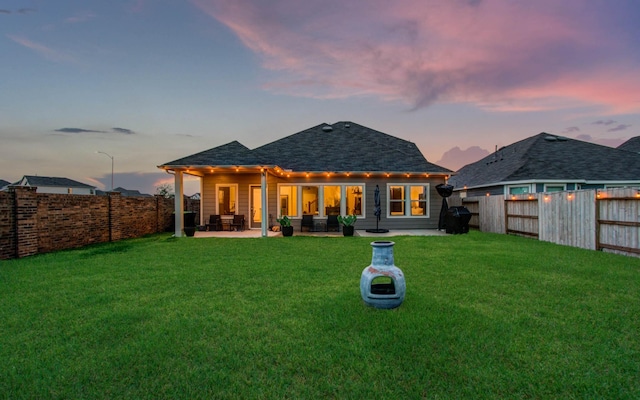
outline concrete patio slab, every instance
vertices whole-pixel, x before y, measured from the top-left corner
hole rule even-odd
[[[367,232],[363,229],[355,231],[354,236],[369,237],[383,237],[406,236],[443,236],[447,235],[444,230],[430,229],[418,229],[396,230],[391,230],[385,233],[373,233]],[[261,230],[254,230],[249,229],[242,231],[196,231],[194,237],[197,238],[215,237],[218,238],[257,238],[261,237]],[[305,232],[295,231],[294,236],[334,237],[342,237],[342,232]],[[281,237],[281,232],[268,231],[268,237]]]

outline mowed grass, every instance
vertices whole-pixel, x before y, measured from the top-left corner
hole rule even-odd
[[[402,306],[394,310],[378,310],[364,306],[359,293],[360,272],[371,262],[371,238],[325,238],[303,237],[254,239],[178,238],[161,235],[8,261],[0,261],[0,398],[190,398],[338,398],[342,399],[459,398],[595,398],[640,399],[640,259],[560,246],[518,237],[471,232],[467,235],[420,237],[395,237],[395,263],[406,274],[407,294]]]

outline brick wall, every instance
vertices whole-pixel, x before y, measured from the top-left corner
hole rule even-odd
[[[137,237],[158,232],[163,232],[171,229],[174,200],[160,197],[123,197],[118,193],[111,193],[107,196],[73,195],[63,194],[38,194],[35,187],[13,187],[7,192],[0,192],[0,259],[18,258],[36,254],[71,248],[81,247],[86,245]]]

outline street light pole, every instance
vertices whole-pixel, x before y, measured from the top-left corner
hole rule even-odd
[[[113,191],[114,187],[114,157],[105,152],[101,151],[96,151],[96,153],[103,154],[110,158],[111,160],[111,191]]]

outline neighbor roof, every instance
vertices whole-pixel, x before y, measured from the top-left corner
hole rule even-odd
[[[26,186],[39,186],[54,187],[77,188],[89,188],[93,189],[96,187],[89,185],[76,181],[67,178],[59,177],[32,176],[26,175],[16,184]]]
[[[546,133],[543,132],[500,149],[481,160],[463,167],[448,182],[459,189],[465,186],[469,188],[495,185],[510,182],[532,180],[597,181],[640,181],[640,154]]]
[[[631,138],[616,148],[618,148],[618,149],[640,153],[640,136],[636,136],[636,137]]]
[[[324,123],[318,125],[251,150],[236,141],[161,165],[160,167],[209,166],[257,165],[278,166],[286,170],[314,172],[322,171],[341,172],[371,172],[375,171],[404,172],[453,173],[450,170],[428,162],[414,143],[386,134],[352,122],[342,121],[331,125]]]

